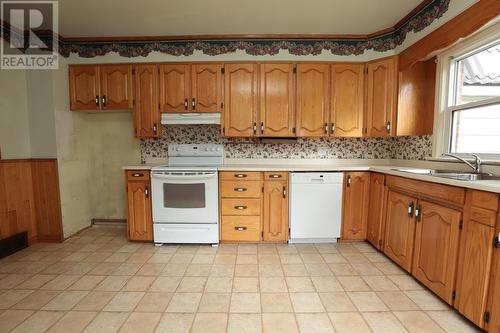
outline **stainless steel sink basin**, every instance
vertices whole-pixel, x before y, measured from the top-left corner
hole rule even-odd
[[[500,180],[500,176],[496,176],[492,174],[488,173],[476,173],[460,171],[450,170],[421,169],[405,168],[396,168],[391,170],[397,171],[418,174],[422,175],[426,175],[443,178],[461,180],[466,181],[489,180]]]

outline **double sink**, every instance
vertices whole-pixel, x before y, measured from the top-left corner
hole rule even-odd
[[[500,176],[498,176],[488,173],[481,173],[462,171],[447,170],[427,169],[405,168],[395,168],[391,170],[397,171],[436,177],[443,178],[458,180],[467,181],[490,180],[500,180]]]

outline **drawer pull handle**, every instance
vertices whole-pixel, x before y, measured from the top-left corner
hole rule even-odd
[[[235,174],[234,176],[237,178],[245,178],[248,176],[245,174]]]
[[[247,227],[239,226],[234,227],[234,229],[238,231],[243,231],[247,230]]]
[[[234,191],[239,192],[244,192],[248,190],[245,188],[234,188]]]
[[[280,174],[272,174],[268,177],[273,178],[282,178],[282,175]]]
[[[247,206],[245,205],[237,205],[233,207],[238,210],[242,210],[247,209]]]
[[[134,173],[133,172],[132,177],[142,177],[145,175],[142,173]]]

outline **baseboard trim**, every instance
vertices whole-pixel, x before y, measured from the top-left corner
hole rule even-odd
[[[23,249],[28,247],[28,239],[27,232],[23,232],[1,239],[0,240],[0,258],[3,258]]]
[[[93,226],[94,225],[126,225],[127,222],[126,219],[99,219],[95,218],[91,220]]]

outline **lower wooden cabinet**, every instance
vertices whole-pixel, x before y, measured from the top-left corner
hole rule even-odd
[[[150,177],[150,172],[145,170],[127,170],[126,175],[127,201],[127,218],[128,234],[129,240],[140,241],[153,241],[153,235],[152,208]]]
[[[486,315],[490,318],[486,324],[486,328],[488,332],[492,332],[496,333],[500,332],[500,242],[499,236],[500,234],[500,211],[497,220],[497,226],[496,231],[494,251],[493,258],[493,263],[491,271],[488,305],[487,306]]]
[[[370,187],[369,204],[367,224],[367,241],[371,243],[377,249],[381,250],[383,245],[383,235],[385,223],[385,215],[384,217],[387,194],[387,190],[385,186],[385,175],[377,173],[372,173],[370,176]]]
[[[221,241],[234,242],[287,242],[289,232],[288,209],[288,172],[220,172],[221,212],[221,228],[220,237]]]
[[[412,275],[425,285],[449,304],[453,304],[453,294],[455,283],[460,230],[461,212],[450,208],[424,201],[419,201],[416,210],[418,216],[415,217],[416,223],[415,244],[414,249]]]
[[[366,240],[367,228],[368,208],[369,198],[370,172],[349,172],[344,174],[343,197],[342,228],[342,240]]]
[[[391,190],[388,191],[384,243],[383,252],[405,270],[410,273],[413,256],[414,239],[415,229],[415,220],[414,213],[417,202],[416,198]]]

